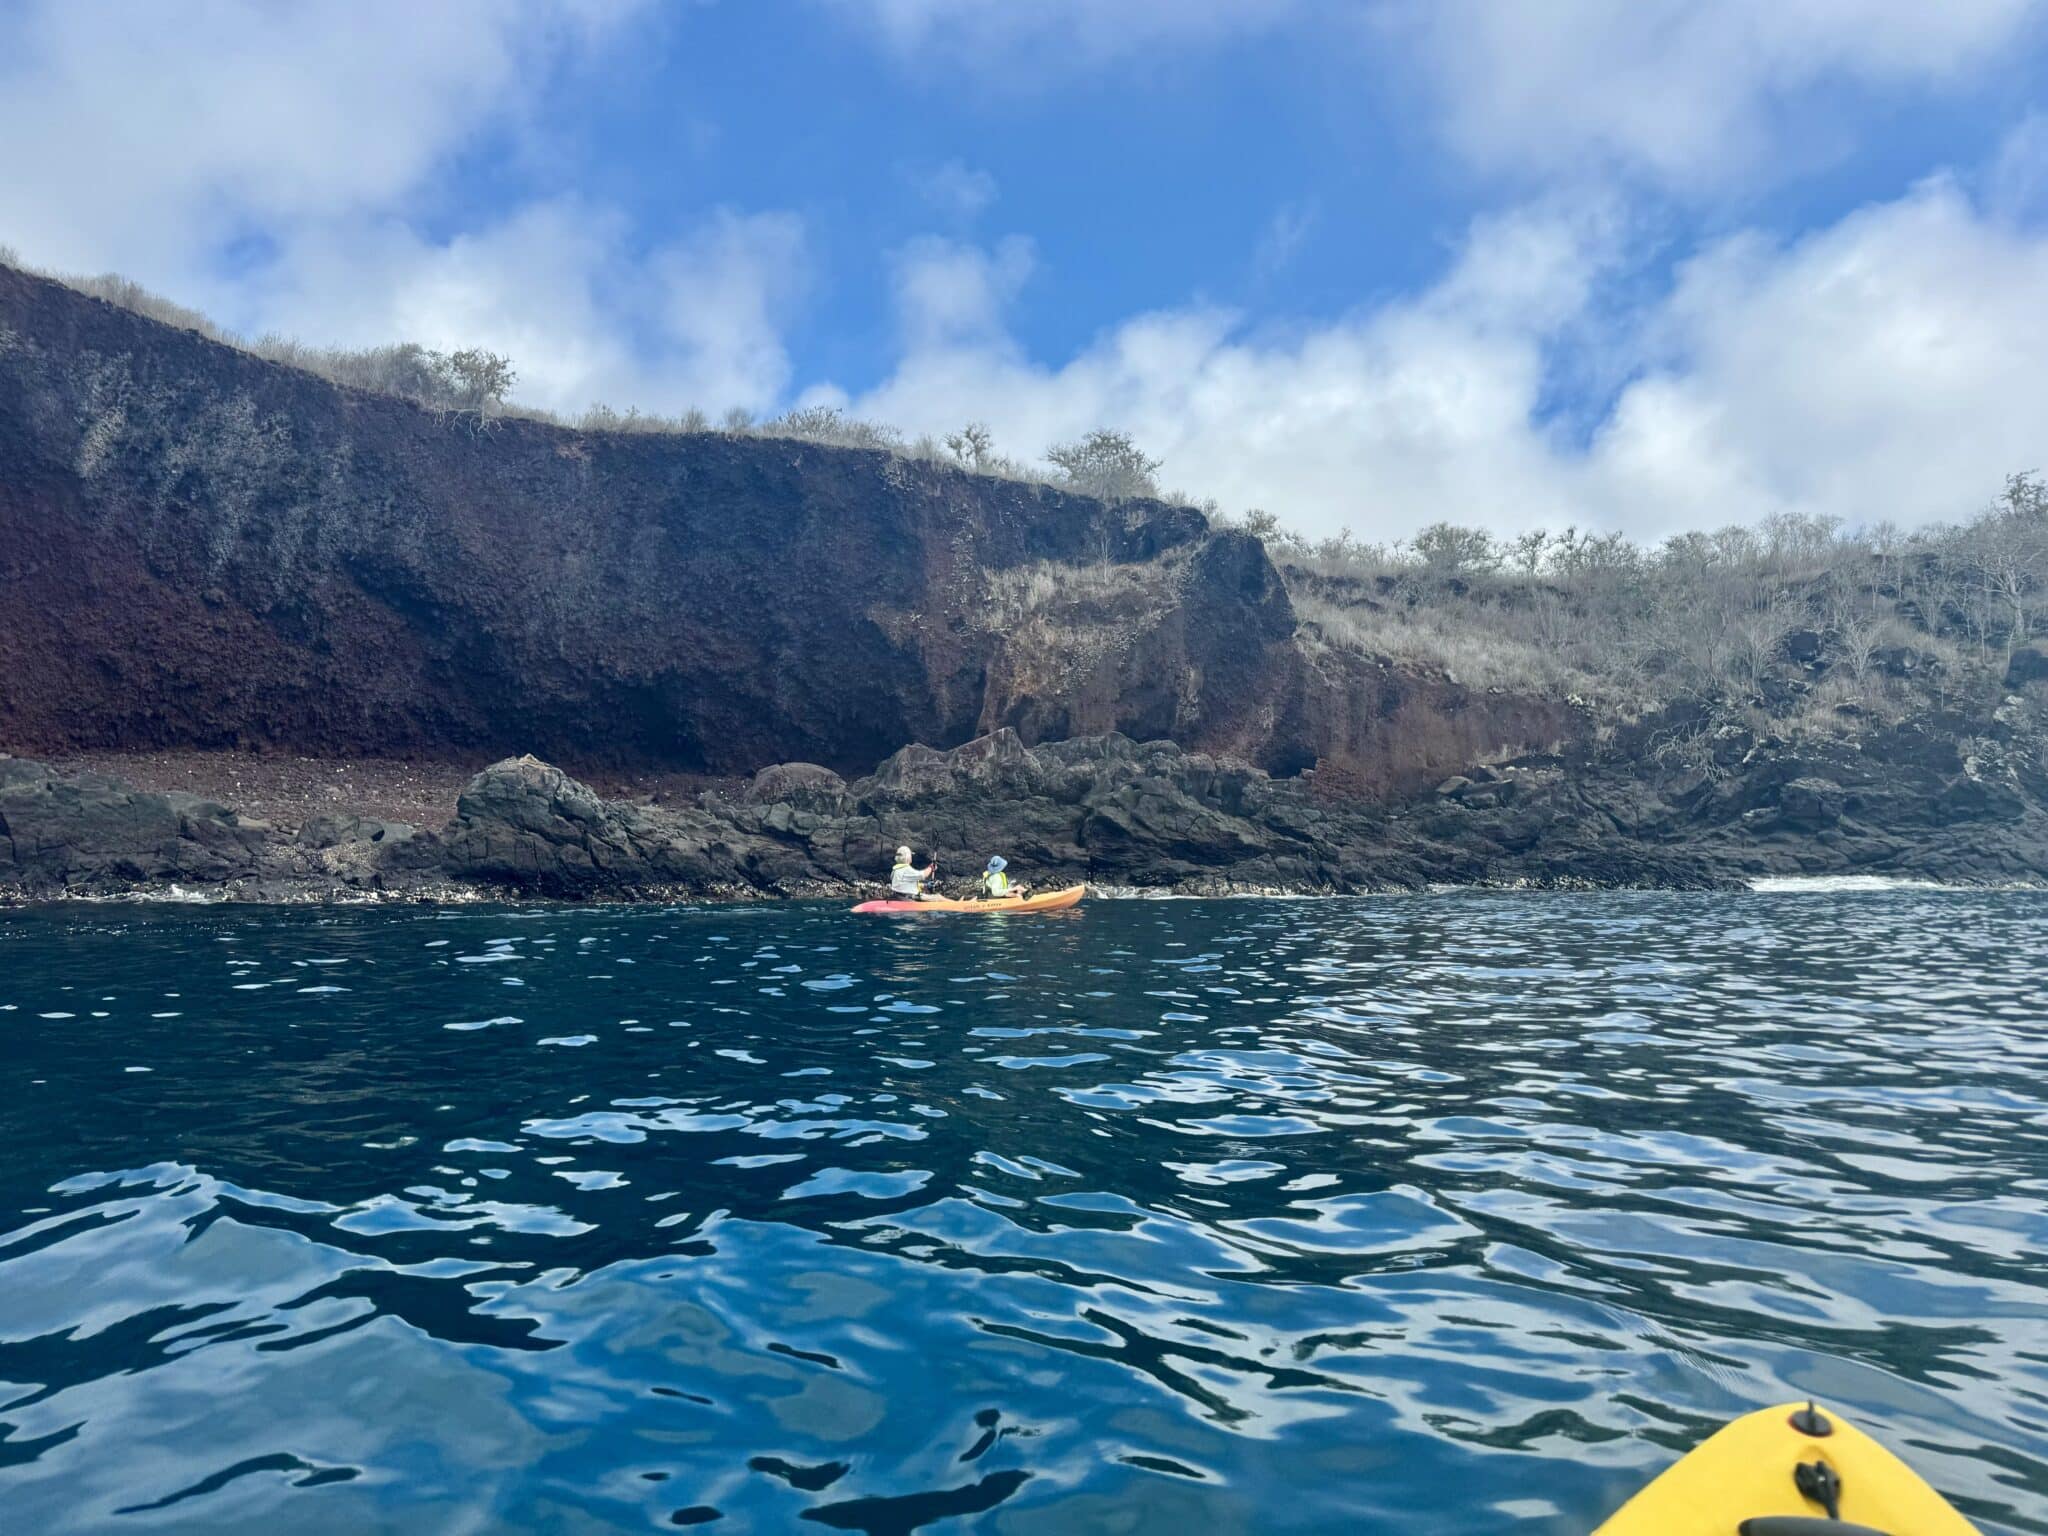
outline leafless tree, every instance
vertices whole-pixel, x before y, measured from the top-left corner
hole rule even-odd
[[[995,457],[992,434],[986,423],[970,422],[958,432],[948,435],[944,440],[947,450],[959,464],[970,469],[979,470],[985,469]]]

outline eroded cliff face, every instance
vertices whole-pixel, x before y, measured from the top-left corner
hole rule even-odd
[[[1274,762],[1314,756],[1279,739],[1275,703],[1295,687],[1294,616],[1257,541],[1211,530],[1198,512],[1146,502],[1122,507],[886,455],[753,437],[581,433],[514,419],[483,422],[343,389],[0,266],[0,744],[12,748],[235,746],[371,754],[537,751],[572,762],[639,762],[729,773],[796,758],[862,770],[908,741],[948,746],[1005,723],[1036,739],[1115,729]],[[994,613],[994,589],[1080,571],[1127,575],[1145,601],[1113,618],[1111,644],[1083,660],[1061,652],[1059,596],[1032,637]]]

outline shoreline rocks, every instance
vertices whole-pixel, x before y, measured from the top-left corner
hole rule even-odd
[[[0,890],[10,899],[195,893],[253,902],[506,899],[623,900],[849,898],[873,894],[898,841],[938,856],[941,885],[966,884],[991,851],[1038,884],[1076,882],[1185,894],[1370,892],[1461,885],[1568,888],[1728,888],[1765,875],[1880,874],[1973,884],[2048,879],[2048,818],[2021,754],[1958,754],[1953,743],[1886,741],[1829,751],[1748,743],[1739,766],[1650,776],[1630,766],[1542,757],[1479,767],[1399,802],[1320,800],[1313,779],[1276,779],[1242,763],[1110,734],[1030,747],[1005,728],[946,752],[910,745],[855,781],[812,763],[769,767],[736,793],[704,792],[693,806],[609,801],[561,769],[531,756],[505,759],[476,774],[439,830],[351,814],[318,816],[290,835],[199,795],[140,791],[109,777],[0,757]]]

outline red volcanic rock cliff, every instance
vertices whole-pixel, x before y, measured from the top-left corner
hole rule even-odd
[[[945,748],[1006,725],[1028,742],[1115,731],[1239,757],[1284,774],[1327,759],[1365,789],[1440,775],[1477,754],[1545,745],[1570,726],[1554,707],[1469,698],[1452,684],[1304,653],[1286,590],[1256,539],[1214,529],[1194,510],[1147,502],[1115,505],[891,455],[761,437],[580,432],[513,418],[484,421],[347,389],[0,266],[0,751],[226,746],[369,755],[535,752],[561,760],[732,772],[795,759],[861,772],[909,741]]]

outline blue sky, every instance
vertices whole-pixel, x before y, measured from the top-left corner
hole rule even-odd
[[[0,241],[38,265],[123,271],[241,328],[356,345],[401,337],[510,352],[532,404],[774,410],[825,400],[921,433],[980,419],[1019,457],[1100,423],[1129,429],[1166,461],[1166,480],[1235,511],[1260,504],[1310,532],[1397,538],[1430,520],[1620,527],[1645,536],[1790,510],[1912,523],[1969,513],[2012,471],[2048,463],[2040,361],[2048,351],[2048,7],[2036,0],[1543,0],[708,0],[286,7],[248,0],[143,8],[0,0]]]

